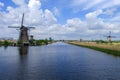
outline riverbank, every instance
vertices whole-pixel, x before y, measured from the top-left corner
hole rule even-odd
[[[38,46],[51,44],[55,42],[56,41],[50,40],[44,39],[46,40],[31,40],[26,44],[19,42],[11,42],[6,40],[4,41],[0,41],[0,46],[6,46],[4,47],[11,46]]]
[[[72,41],[68,41],[67,43],[79,46],[84,47],[85,47],[96,50],[107,53],[108,54],[110,54],[116,56],[120,56],[120,46],[118,45],[108,44],[104,44],[98,43],[100,44],[93,42],[86,42]]]

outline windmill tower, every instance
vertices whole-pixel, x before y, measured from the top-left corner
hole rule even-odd
[[[109,31],[109,35],[107,37],[107,41],[110,42],[111,42],[111,38],[115,38],[115,36],[111,36],[111,31]]]
[[[22,16],[21,26],[20,27],[18,26],[8,26],[8,28],[16,28],[20,30],[19,39],[18,41],[23,45],[29,45],[29,39],[28,30],[33,29],[35,29],[35,27],[26,27],[23,25],[24,19],[24,12]]]

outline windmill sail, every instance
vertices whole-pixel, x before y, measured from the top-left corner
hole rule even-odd
[[[23,26],[24,16],[24,12],[22,16],[21,27]]]
[[[111,42],[111,38],[115,38],[115,36],[111,36],[111,31],[109,31],[109,36],[108,34],[107,39],[110,43]]]
[[[8,28],[20,28],[20,26],[8,26]]]

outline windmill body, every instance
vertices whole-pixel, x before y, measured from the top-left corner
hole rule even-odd
[[[111,36],[107,36],[107,41],[110,42],[111,42]]]
[[[24,44],[29,44],[29,40],[28,29],[27,27],[22,26],[20,31],[19,40],[21,42]]]

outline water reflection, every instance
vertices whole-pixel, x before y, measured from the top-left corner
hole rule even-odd
[[[22,46],[20,47],[19,48],[19,53],[21,56],[29,54],[28,53],[28,46]]]
[[[28,54],[29,50],[28,52],[29,47],[27,46],[22,46],[18,48],[19,50],[19,63],[17,67],[19,68],[17,68],[18,72],[17,70],[17,76],[16,74],[17,79],[22,80],[26,80],[25,77],[28,71],[26,71],[28,68],[27,64],[28,66],[27,62],[28,64]]]
[[[7,49],[8,47],[9,46],[4,46],[4,49]]]
[[[27,46],[23,46],[19,47],[19,58],[20,64],[22,64],[26,63],[28,56],[28,54],[29,50],[28,52],[29,47]]]

